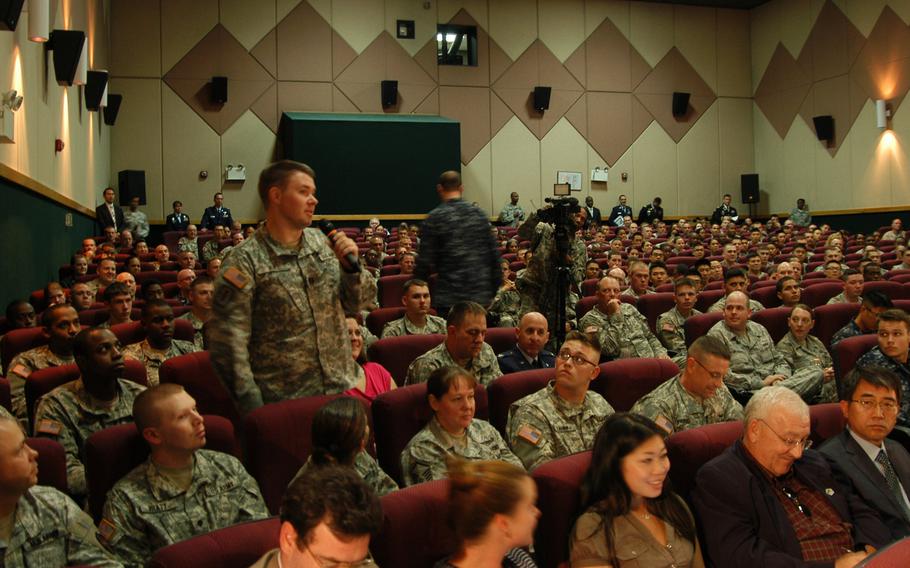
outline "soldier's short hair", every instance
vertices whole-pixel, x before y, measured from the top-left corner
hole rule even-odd
[[[748,281],[748,278],[745,271],[740,268],[727,268],[724,273],[724,285],[730,280],[737,277],[746,278]]]
[[[799,309],[806,311],[809,315],[811,320],[815,322],[815,316],[814,309],[808,305],[804,303],[795,304],[788,314],[788,318],[792,315],[794,310]]]
[[[576,330],[568,332],[565,338],[565,342],[572,341],[577,341],[595,351],[599,354],[602,348],[599,339],[595,333],[586,333]]]
[[[271,164],[264,169],[260,174],[258,185],[258,191],[262,202],[267,208],[268,204],[268,192],[271,187],[285,188],[287,181],[294,173],[299,172],[308,175],[314,180],[316,179],[315,172],[309,165],[299,162],[291,160],[281,160]]]
[[[48,329],[56,322],[59,312],[64,309],[76,309],[69,303],[64,302],[47,308],[42,314],[41,317],[40,322],[43,327]]]
[[[125,283],[116,281],[106,287],[103,296],[105,302],[111,302],[114,297],[122,295],[131,295],[129,289]]]
[[[652,271],[656,268],[662,268],[667,271],[667,265],[662,261],[655,261],[651,263],[650,262],[649,272],[654,272]]]
[[[174,312],[169,303],[164,300],[160,299],[153,299],[147,301],[143,306],[141,312],[141,317],[143,321],[149,316],[154,308],[160,308],[165,307],[170,308],[172,313]]]
[[[681,288],[686,287],[697,288],[696,283],[691,279],[687,276],[678,280],[674,284],[674,293]],[[696,272],[695,276],[700,277]]]
[[[841,387],[840,400],[848,401],[852,401],[855,395],[856,390],[860,381],[865,381],[875,387],[885,388],[894,391],[899,406],[901,402],[902,389],[900,376],[885,368],[873,365],[863,367],[856,367],[847,373],[843,380]]]
[[[379,499],[372,489],[365,483],[353,468],[336,466],[309,468],[293,481],[285,492],[280,509],[281,523],[289,522],[298,534],[298,547],[308,544],[312,538],[312,530],[324,521],[333,534],[344,540],[367,535],[374,536],[381,528],[383,517]]]
[[[702,335],[692,343],[688,350],[688,355],[693,357],[703,355],[710,355],[718,357],[728,361],[733,357],[727,345],[721,340],[713,336],[707,335]]]
[[[210,284],[208,285],[214,284],[214,280],[207,274],[204,274],[199,276],[193,280],[190,285],[190,290],[193,291],[199,286],[205,284]]]
[[[421,279],[416,278],[412,278],[405,282],[403,286],[403,295],[406,296],[409,292],[411,287],[428,287],[428,283]]]
[[[454,190],[458,188],[462,185],[461,176],[459,172],[451,170],[442,173],[439,178],[437,184],[447,190]]]
[[[790,276],[786,276],[778,280],[775,286],[777,295],[781,293],[785,285],[788,281],[792,281],[796,282],[795,278]]]
[[[437,400],[442,398],[458,380],[463,381],[469,386],[473,388],[477,383],[476,379],[472,373],[461,367],[453,365],[438,368],[433,371],[429,376],[427,380],[427,396],[433,395]]]
[[[143,391],[134,399],[132,411],[135,425],[141,437],[144,429],[158,426],[160,422],[160,418],[157,407],[159,402],[186,391],[181,385],[173,383],[161,383]]]
[[[845,281],[851,276],[858,275],[862,274],[859,271],[853,268],[849,268],[845,270],[844,270],[841,277],[841,280]]]
[[[862,305],[867,308],[892,308],[893,306],[891,299],[887,297],[884,293],[878,290],[873,290],[863,294],[863,298]]]
[[[893,309],[889,309],[879,314],[878,319],[879,321],[896,322],[903,322],[905,325],[908,332],[910,332],[910,316],[904,310],[895,308]]]
[[[473,315],[486,315],[486,310],[478,303],[471,301],[460,301],[453,305],[450,310],[447,317],[447,326],[459,326],[463,323],[465,318],[468,314]]]
[[[629,275],[636,271],[643,270],[646,272],[650,272],[647,264],[643,262],[639,261],[635,261],[629,265]]]

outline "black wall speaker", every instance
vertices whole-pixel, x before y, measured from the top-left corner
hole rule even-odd
[[[741,187],[742,197],[741,201],[746,204],[757,203],[760,201],[759,185],[759,174],[741,174]]]
[[[87,83],[84,88],[85,102],[86,109],[90,111],[99,111],[102,98],[108,80],[108,73],[104,71],[87,71]]]
[[[684,92],[674,92],[672,100],[672,115],[675,117],[682,117],[687,114],[689,105],[690,93]]]
[[[0,25],[0,29],[6,29],[11,31],[15,30],[23,8],[24,0],[0,0]]]
[[[834,139],[834,121],[832,115],[824,115],[822,116],[814,116],[813,121],[818,140],[823,141],[832,142]]]
[[[211,83],[211,101],[215,104],[223,105],[228,101],[228,78],[223,76],[213,76]]]
[[[108,94],[108,104],[103,110],[103,117],[104,123],[111,126],[115,124],[122,101],[122,95],[116,94]]]
[[[128,204],[133,197],[139,197],[140,205],[146,205],[145,171],[141,170],[123,170],[118,173],[118,184],[120,195],[119,203],[124,205]]]
[[[50,36],[48,44],[53,51],[53,57],[56,79],[59,85],[72,86],[76,70],[86,37],[84,31],[66,30],[53,30]]]
[[[533,106],[536,111],[541,113],[549,108],[551,93],[551,87],[545,86],[535,86],[533,94]]]
[[[381,103],[383,108],[388,108],[396,106],[398,102],[398,80],[383,80],[381,83]]]

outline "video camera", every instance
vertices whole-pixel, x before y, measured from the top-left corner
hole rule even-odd
[[[580,209],[577,198],[572,197],[547,197],[544,202],[550,203],[552,207],[537,210],[537,217],[542,222],[554,225],[555,231],[555,241],[559,259],[564,259],[570,250],[570,238],[578,228],[575,224],[574,216]]]

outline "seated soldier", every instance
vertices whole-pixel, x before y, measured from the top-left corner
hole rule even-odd
[[[122,565],[100,546],[96,538],[96,529],[91,518],[66,495],[51,487],[37,486],[38,476],[37,452],[27,445],[25,435],[13,418],[0,416],[0,563],[8,568],[32,566],[51,567],[77,565],[89,565],[101,568],[115,568]]]
[[[899,309],[891,309],[881,313],[878,318],[878,344],[858,359],[856,366],[862,368],[873,366],[881,367],[894,373],[900,378],[902,389],[901,405],[896,424],[904,428],[910,428],[910,370],[910,365],[908,365],[908,348],[910,348],[910,315]]]
[[[76,252],[71,258],[71,264],[72,271],[71,275],[66,277],[61,280],[61,284],[66,288],[73,288],[79,277],[84,276],[88,273],[88,260],[85,255],[80,252]]]
[[[27,420],[25,393],[25,382],[32,373],[40,369],[73,363],[73,339],[80,330],[80,324],[77,311],[67,304],[60,304],[44,310],[42,317],[43,335],[48,339],[48,344],[34,348],[18,354],[12,360],[9,367],[10,393],[13,414],[21,421]]]
[[[197,351],[204,350],[203,325],[211,318],[212,312],[212,305],[214,293],[214,284],[212,278],[207,275],[202,275],[197,278],[191,283],[189,297],[192,310],[178,317],[178,319],[185,319],[191,322],[195,331],[194,338],[194,344]]]
[[[596,378],[600,371],[597,361],[601,349],[596,337],[574,331],[567,334],[565,342],[557,355],[555,380],[546,387],[513,403],[510,408],[507,427],[509,445],[528,470],[552,459],[591,449],[597,432],[607,416],[613,414],[614,410],[602,396],[589,390],[590,382]]]
[[[66,459],[68,490],[72,496],[83,497],[87,490],[83,463],[85,442],[90,435],[107,427],[132,421],[132,403],[136,396],[146,388],[142,385],[120,378],[125,367],[120,342],[113,333],[106,329],[87,329],[80,332],[73,340],[73,352],[81,377],[56,388],[37,401],[34,431],[36,436],[49,437],[59,442],[66,452]]]
[[[206,264],[206,274],[211,278],[213,282],[217,277],[220,271],[222,260],[218,258],[214,258]]]
[[[121,272],[115,277],[115,281],[124,284],[127,288],[131,296],[135,299],[137,287],[135,277],[132,273],[128,272]]]
[[[832,261],[826,262],[824,271],[826,278],[835,279],[841,279],[843,275],[842,265],[838,262],[833,260]]]
[[[847,338],[865,334],[875,333],[877,329],[878,318],[881,313],[893,307],[891,300],[884,293],[874,290],[864,294],[860,307],[859,312],[855,318],[834,334],[830,343],[832,347],[840,341]]]
[[[179,291],[176,298],[182,305],[191,305],[190,294],[191,283],[196,279],[196,275],[195,271],[189,268],[180,269],[177,275],[177,284]]]
[[[828,300],[827,304],[844,303],[862,303],[862,289],[864,281],[863,276],[859,271],[851,268],[843,272],[841,279],[844,284],[843,291],[837,295]]]
[[[66,303],[66,294],[63,286],[58,282],[51,281],[47,283],[44,288],[44,295],[43,306],[45,310],[56,305]]]
[[[776,284],[776,296],[780,299],[782,307],[793,307],[800,303],[801,295],[801,289],[797,280],[792,277],[785,277],[778,280]]]
[[[669,275],[665,263],[661,261],[652,261],[649,268],[650,288],[655,289],[661,285],[669,281]]]
[[[500,369],[504,374],[527,370],[554,367],[555,363],[555,355],[543,348],[549,340],[548,322],[544,316],[538,312],[529,312],[522,317],[516,330],[517,343],[514,348],[498,355],[498,362]]]
[[[413,274],[414,270],[416,266],[416,256],[414,252],[406,251],[399,255],[400,274]]]
[[[106,287],[110,285],[115,281],[116,273],[116,263],[111,257],[100,260],[96,268],[96,278],[87,282],[88,285],[94,289],[97,295],[102,295]]]
[[[432,371],[440,367],[458,366],[468,370],[482,385],[487,385],[502,375],[494,351],[484,340],[487,328],[486,321],[486,312],[483,307],[473,301],[457,302],[450,310],[447,319],[447,337],[441,344],[415,359],[408,368],[406,379],[408,385],[425,382]]]
[[[86,282],[76,282],[71,289],[71,300],[73,308],[80,312],[91,308],[95,301],[95,292]]]
[[[763,270],[764,263],[760,255],[755,252],[751,252],[746,255],[746,262],[748,269],[746,274],[748,278],[753,278],[756,280],[764,280],[768,278],[768,274]]]
[[[502,283],[489,307],[489,315],[494,317],[499,327],[516,326],[520,316],[521,305],[521,298],[519,292],[517,291],[515,281],[510,278],[511,275],[510,264],[507,260],[501,260],[500,265],[502,272]]]
[[[490,423],[475,418],[475,394],[476,381],[471,374],[456,366],[440,367],[433,371],[427,381],[427,400],[433,411],[433,416],[423,429],[414,436],[402,452],[400,459],[404,484],[409,485],[444,478],[447,474],[447,461],[452,455],[467,460],[501,460],[521,466],[519,459],[511,452],[499,433]]]
[[[707,313],[723,311],[726,304],[727,298],[732,292],[737,291],[741,292],[745,294],[749,283],[744,271],[738,268],[733,268],[726,270],[723,277],[724,283],[724,296],[717,301],[708,308]],[[750,312],[758,311],[765,308],[762,304],[755,300],[748,299]]]
[[[622,291],[621,294],[637,298],[647,294],[654,292],[648,288],[650,277],[648,265],[643,262],[630,262],[629,269],[629,287]]]
[[[148,385],[153,386],[159,383],[158,373],[161,365],[168,359],[196,351],[194,343],[189,341],[173,339],[174,327],[173,308],[163,300],[152,300],[143,305],[141,323],[147,337],[141,342],[127,346],[124,350],[124,356],[140,361],[146,368]]]
[[[807,400],[808,404],[837,402],[837,389],[832,359],[821,340],[810,333],[815,324],[814,311],[808,306],[804,304],[797,304],[792,310],[787,320],[789,331],[777,344],[776,348],[790,368],[792,374],[796,374],[806,368],[822,369],[823,375],[823,383],[820,394],[814,400]]]
[[[360,568],[377,568],[370,558],[369,549],[370,539],[377,534],[382,526],[383,518],[380,500],[358,476],[346,468],[328,466],[306,472],[291,483],[284,495],[280,510],[281,527],[278,537],[278,547],[268,552],[249,568],[282,568],[332,566],[348,566]]]
[[[657,337],[665,348],[672,359],[680,368],[684,368],[688,359],[685,339],[684,324],[689,317],[702,314],[694,308],[697,298],[697,286],[690,276],[675,282],[674,295],[675,307],[659,316],[656,322]]]
[[[616,278],[604,277],[598,284],[597,295],[598,303],[579,320],[579,328],[585,332],[597,334],[602,356],[616,358],[645,357],[659,357],[669,359],[667,352],[658,339],[651,333],[646,320],[635,307],[620,300],[620,288]],[[599,357],[592,359],[597,363]]]
[[[178,252],[192,252],[194,256],[194,263],[195,261],[195,255],[199,255],[198,242],[198,229],[196,225],[191,224],[186,227],[185,235],[178,240],[177,247]]]
[[[164,290],[160,281],[153,279],[149,280],[146,280],[141,289],[142,300],[146,302],[157,299],[164,300]]]
[[[103,295],[108,311],[108,319],[95,327],[102,328],[109,328],[114,325],[125,323],[130,323],[131,319],[133,299],[128,287],[124,284],[119,282],[115,282],[106,288]]]
[[[387,323],[383,328],[381,334],[382,338],[409,335],[446,334],[446,320],[435,315],[429,314],[431,299],[428,284],[424,281],[416,278],[406,281],[403,288],[402,303],[406,309],[403,317]]]
[[[214,259],[218,258],[220,250],[220,241],[226,238],[225,229],[222,225],[216,225],[213,230],[213,238],[209,239],[203,246],[201,251],[201,256],[204,263],[209,263]]]
[[[118,557],[126,567],[143,566],[156,550],[167,545],[241,522],[266,518],[268,513],[257,484],[236,458],[228,454],[203,449],[207,440],[203,417],[197,413],[195,400],[177,384],[163,384],[151,388],[137,397],[133,406],[136,427],[151,449],[149,458],[117,482],[108,493],[99,530],[103,545]]]
[[[648,418],[666,430],[669,434],[710,424],[743,419],[742,405],[734,399],[724,384],[724,378],[729,370],[731,353],[724,343],[713,337],[703,336],[695,340],[688,352],[684,370],[637,401],[630,411]]]

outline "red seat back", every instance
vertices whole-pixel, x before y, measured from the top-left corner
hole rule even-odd
[[[724,288],[724,284],[722,280],[709,281],[703,288],[703,291],[721,290]]]
[[[816,278],[812,279],[804,280],[801,284],[803,288],[813,287],[825,284],[838,284],[842,285],[843,281],[839,279],[825,278]]]
[[[813,405],[809,407],[810,415],[810,437],[816,446],[820,445],[828,439],[838,435],[842,432],[846,425],[846,421],[839,403],[830,403]]]
[[[647,294],[638,299],[637,309],[644,315],[648,322],[649,327],[652,333],[655,333],[657,319],[662,314],[672,309],[675,305],[675,295],[671,292],[661,292],[653,294]]]
[[[0,377],[0,407],[4,408],[8,411],[12,412],[11,400],[11,396],[10,381],[4,377]]]
[[[387,369],[398,385],[403,385],[407,374],[407,369],[412,361],[444,341],[445,336],[441,334],[432,334],[430,335],[416,335],[393,337],[378,340],[370,346],[368,353],[371,361],[378,363]]]
[[[484,341],[491,346],[494,352],[498,355],[515,347],[517,340],[517,331],[515,327],[495,327],[487,329],[486,335]]]
[[[88,501],[89,511],[96,522],[100,521],[104,503],[108,492],[120,479],[146,460],[149,454],[149,448],[133,423],[126,423],[110,427],[90,435],[85,444],[85,456],[86,478],[89,495]],[[221,417],[205,415],[206,441],[206,448],[237,456],[238,450],[233,428],[229,421]]]
[[[405,307],[400,305],[393,307],[384,307],[373,310],[368,315],[365,322],[366,327],[377,337],[380,337],[383,329],[386,324],[392,321],[399,319],[405,315]]]
[[[396,274],[398,275],[381,276],[378,281],[378,291],[380,307],[396,307],[401,305],[401,299],[404,294],[404,283],[415,276],[408,274]]]
[[[831,352],[838,385],[838,392],[840,392],[840,386],[847,373],[854,368],[859,358],[874,347],[878,345],[878,335],[873,333],[851,337],[841,340],[832,347]]]
[[[541,464],[531,473],[538,487],[538,508],[542,512],[535,533],[535,554],[539,566],[559,566],[568,559],[568,547],[569,539],[575,520],[580,513],[581,502],[580,488],[591,461],[592,451],[586,451],[564,457]]]
[[[277,547],[281,522],[276,516],[267,519],[242,523],[197,536],[162,548],[155,552],[148,564],[149,568],[220,568],[232,566],[250,566],[268,551]]]
[[[903,285],[897,282],[882,280],[884,281],[871,281],[863,284],[863,295],[873,290],[880,291],[892,300],[897,299],[903,299],[908,298],[906,297]]]
[[[751,313],[750,319],[766,328],[775,344],[789,332],[789,329],[787,321],[792,308],[784,307],[775,307]]]
[[[141,342],[146,338],[146,332],[140,321],[132,321],[132,322],[111,326],[110,330],[115,334],[122,345],[129,345]],[[174,331],[173,338],[193,342],[195,331],[192,324],[189,320],[181,319],[174,319]]]
[[[600,365],[600,374],[590,384],[591,390],[603,396],[617,412],[630,410],[636,401],[679,372],[677,365],[672,360],[652,358],[631,358],[606,362]]]
[[[512,403],[545,387],[549,381],[555,378],[555,368],[520,371],[504,375],[493,381],[487,388],[490,422],[502,435],[505,440],[508,435],[506,429],[509,409]]]
[[[58,442],[49,438],[33,438],[27,438],[27,444],[38,453],[37,459],[38,467],[38,484],[53,487],[64,493],[68,493],[68,486],[66,466],[66,452],[62,445]]]
[[[751,283],[748,289],[750,292],[759,289],[759,288],[776,287],[776,280],[770,279],[766,279],[762,280],[759,280]]]
[[[829,300],[843,291],[843,282],[823,282],[819,284],[813,284],[803,289],[801,296],[801,302],[806,304],[814,308],[826,305]]]
[[[816,322],[812,333],[831,351],[830,342],[835,333],[847,324],[850,320],[855,318],[859,311],[860,305],[858,304],[836,303],[838,304],[828,304],[817,307],[814,311]]]
[[[378,566],[400,568],[423,568],[434,565],[436,561],[454,553],[457,545],[454,534],[448,523],[449,480],[438,480],[417,485],[393,492],[382,497],[383,523],[379,534],[371,540],[370,550]]]
[[[678,432],[668,437],[666,442],[669,458],[672,465],[669,476],[674,490],[687,501],[694,486],[696,473],[701,466],[719,455],[741,437],[743,432],[743,423],[739,421],[733,421],[708,425]]]
[[[708,308],[723,297],[725,294],[723,289],[717,289],[709,290],[706,288],[699,293],[696,300],[695,309],[696,309],[702,312],[707,312]]]
[[[781,302],[777,295],[776,287],[763,287],[752,290],[748,293],[750,298],[761,303],[766,308],[772,308],[780,306]]]
[[[147,281],[156,280],[162,284],[167,283],[176,282],[177,276],[177,271],[162,270],[160,271],[143,271],[136,275],[135,278],[138,285],[143,286]]]
[[[685,340],[687,347],[691,345],[695,340],[708,332],[714,324],[723,319],[723,312],[713,312],[693,316],[687,319],[684,324]]]
[[[236,431],[240,433],[242,426],[242,419],[228,390],[218,378],[211,363],[209,351],[200,351],[172,358],[165,361],[159,369],[159,379],[161,383],[175,383],[183,386],[187,393],[195,399],[198,411],[203,414],[208,414],[221,416],[229,420],[233,425]]]
[[[44,345],[48,344],[48,338],[43,334],[44,328],[40,326],[13,330],[8,332],[0,338],[0,360],[4,374],[9,374],[9,366],[13,358],[20,353]]]
[[[599,280],[600,279],[594,278],[584,280],[581,284],[580,290],[583,297],[594,296],[596,293]]]
[[[881,549],[862,563],[863,568],[905,568],[907,564],[907,559],[910,558],[910,537],[906,537]]]

